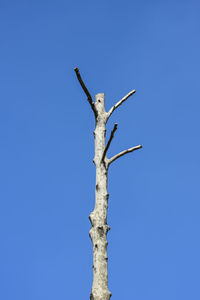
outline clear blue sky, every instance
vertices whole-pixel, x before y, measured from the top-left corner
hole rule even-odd
[[[103,1],[32,0],[28,1],[0,0],[0,65],[0,100],[0,244],[0,300],[66,300],[89,299],[92,281],[92,245],[88,235],[90,227],[88,217],[94,206],[95,169],[92,163],[94,152],[93,137],[94,123],[93,114],[77,81],[73,68],[78,66],[92,96],[101,91],[106,93],[106,110],[132,89],[136,89],[137,93],[113,113],[108,125],[108,133],[116,121],[119,125],[109,152],[109,157],[124,149],[142,143],[144,148],[118,160],[110,167],[108,190],[110,194],[108,223],[111,227],[108,237],[109,287],[115,300],[128,299],[147,300],[200,300],[200,193],[199,189],[200,173],[200,141],[199,137],[200,121],[199,83],[200,71],[200,4],[198,0],[178,1],[149,1],[145,0]]]

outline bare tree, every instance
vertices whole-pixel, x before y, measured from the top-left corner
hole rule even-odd
[[[93,246],[93,279],[92,290],[90,296],[90,300],[109,300],[111,296],[111,293],[108,288],[108,278],[107,263],[108,259],[107,254],[107,233],[110,229],[107,223],[107,211],[109,195],[107,191],[107,175],[110,164],[120,157],[143,147],[140,145],[136,146],[123,151],[110,158],[107,158],[107,152],[114,136],[114,134],[117,129],[117,123],[115,124],[108,141],[107,144],[105,143],[106,131],[106,123],[114,111],[116,109],[125,101],[137,91],[133,90],[130,92],[113,106],[107,113],[105,110],[105,97],[103,93],[100,93],[95,96],[95,103],[93,100],[89,92],[82,79],[78,68],[75,68],[76,75],[79,82],[87,97],[87,99],[94,113],[95,119],[95,128],[94,132],[95,146],[95,155],[93,161],[96,167],[96,178],[95,201],[95,207],[89,217],[92,227],[89,233]]]

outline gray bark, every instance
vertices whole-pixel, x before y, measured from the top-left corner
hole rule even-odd
[[[105,110],[105,97],[103,93],[100,93],[95,96],[95,104],[81,77],[78,68],[75,68],[76,75],[87,97],[89,103],[95,115],[95,128],[94,132],[95,148],[95,153],[93,161],[96,167],[96,177],[95,200],[95,206],[89,217],[92,227],[89,233],[93,246],[93,279],[92,290],[90,296],[90,300],[109,300],[111,296],[111,293],[108,288],[108,276],[107,263],[108,259],[107,252],[107,233],[110,228],[107,223],[107,217],[108,201],[109,195],[107,191],[107,177],[109,165],[118,158],[143,147],[140,145],[136,146],[123,151],[109,159],[108,159],[106,155],[117,128],[117,124],[115,124],[107,144],[105,144],[106,130],[106,124],[113,111],[132,95],[136,92],[133,90],[119,101],[107,112]]]
[[[97,110],[96,127],[94,132],[95,146],[95,150],[94,163],[96,167],[96,180],[95,203],[95,207],[93,211],[90,215],[90,219],[92,227],[89,233],[93,244],[93,280],[92,291],[90,297],[91,300],[110,300],[111,294],[108,288],[107,255],[107,234],[109,227],[107,224],[107,216],[108,198],[109,196],[107,192],[107,175],[108,167],[106,161],[106,156],[103,161],[102,159],[105,148],[106,121],[105,102],[104,94],[97,94],[95,97],[95,106]]]

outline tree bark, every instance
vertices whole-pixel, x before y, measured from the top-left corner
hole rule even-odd
[[[97,112],[96,125],[94,133],[95,145],[95,152],[94,163],[96,167],[96,180],[95,203],[95,207],[93,211],[89,216],[92,226],[90,233],[89,232],[93,245],[93,280],[92,291],[90,297],[91,300],[110,300],[111,294],[108,288],[108,282],[107,259],[108,261],[107,252],[107,233],[110,228],[107,224],[107,216],[108,198],[109,196],[107,190],[107,176],[108,166],[106,162],[106,157],[102,160],[105,148],[105,144],[106,124],[107,118],[105,110],[105,99],[104,94],[97,94],[95,97],[95,105]]]
[[[74,68],[79,82],[87,97],[87,99],[94,113],[95,119],[95,128],[94,132],[95,146],[95,155],[93,161],[96,167],[96,178],[95,201],[95,206],[89,217],[92,227],[89,233],[93,246],[93,279],[92,290],[90,296],[90,300],[109,300],[111,296],[111,293],[108,288],[108,276],[107,263],[108,259],[107,252],[107,233],[110,228],[107,223],[107,212],[109,195],[107,191],[107,179],[108,169],[111,163],[112,163],[117,159],[126,154],[142,148],[142,144],[123,151],[108,159],[106,155],[112,140],[114,138],[114,134],[117,129],[117,124],[115,124],[107,144],[105,146],[106,128],[106,124],[109,118],[115,110],[131,96],[135,93],[135,89],[130,92],[113,106],[107,113],[105,110],[105,96],[102,92],[95,96],[95,103],[94,103],[90,94],[82,79],[78,68]]]

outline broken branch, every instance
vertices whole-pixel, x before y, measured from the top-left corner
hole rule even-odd
[[[107,144],[103,153],[102,160],[103,162],[104,160],[104,159],[108,150],[109,147],[114,136],[115,131],[117,130],[117,125],[119,124],[115,123],[114,126],[113,131],[112,129],[111,134]]]
[[[76,74],[77,78],[79,82],[87,97],[89,103],[96,117],[97,115],[97,111],[95,107],[95,105],[89,92],[82,79],[78,68],[76,68],[78,67],[74,68],[74,70]]]
[[[142,145],[138,145],[138,146],[133,147],[123,151],[114,156],[108,160],[108,165],[109,165],[117,159],[122,156],[128,153],[132,152],[141,148],[142,148]]]
[[[118,107],[132,95],[137,91],[135,90],[133,90],[130,92],[119,101],[108,111],[107,116],[107,121],[108,119],[116,108]]]

